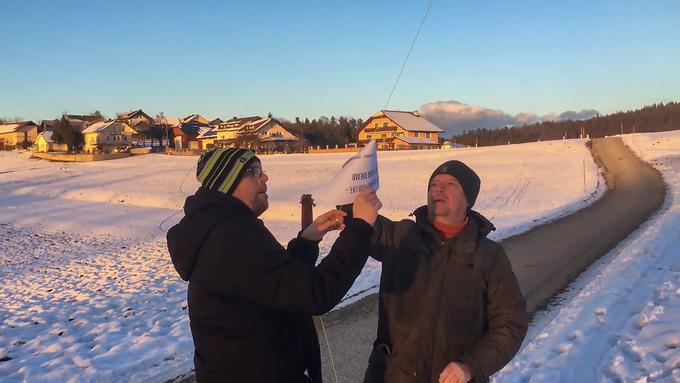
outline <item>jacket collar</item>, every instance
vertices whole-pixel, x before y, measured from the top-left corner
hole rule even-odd
[[[490,232],[496,229],[494,225],[485,217],[479,213],[470,209],[467,214],[468,218],[468,223],[458,235],[454,238],[458,239],[458,245],[466,250],[475,251],[479,240],[486,237]],[[427,204],[416,209],[412,214],[416,219],[416,224],[419,230],[428,233],[438,239],[440,235],[436,228],[432,225],[428,218],[428,211]]]
[[[187,204],[191,210],[195,209],[198,210],[213,205],[220,205],[227,209],[230,213],[235,213],[243,217],[256,218],[254,212],[240,200],[236,198],[221,192],[208,189],[201,186],[194,195],[192,203],[189,203],[189,198],[185,207],[185,212],[187,209]]]

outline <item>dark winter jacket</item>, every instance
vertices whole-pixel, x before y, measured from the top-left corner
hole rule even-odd
[[[290,242],[286,251],[246,205],[231,196],[201,188],[195,195],[186,199],[184,219],[167,233],[168,246],[175,268],[183,279],[189,281],[188,292],[189,315],[195,350],[194,362],[198,382],[321,382],[320,354],[318,340],[311,316],[325,313],[340,301],[360,272],[367,259],[372,227],[363,220],[347,220],[345,228],[335,243],[329,255],[315,268],[319,244],[298,237]],[[303,374],[307,369],[309,378]]]
[[[365,380],[371,383],[438,382],[438,376],[450,362],[462,361],[472,369],[474,383],[488,382],[488,377],[510,361],[520,346],[527,329],[527,319],[525,302],[507,256],[501,246],[486,237],[494,227],[487,219],[472,210],[468,215],[470,221],[457,236],[447,240],[432,226],[427,217],[427,207],[423,206],[414,212],[416,221],[408,220],[394,222],[380,216],[375,225],[375,258],[383,262],[380,289],[378,334],[370,358]]]

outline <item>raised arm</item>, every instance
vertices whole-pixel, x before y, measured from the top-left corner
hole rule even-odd
[[[224,270],[229,292],[275,311],[300,312],[318,315],[326,312],[336,305],[349,289],[365,264],[369,250],[369,241],[374,231],[371,226],[382,204],[372,190],[359,195],[355,201],[355,218],[347,221],[346,226],[332,247],[330,253],[316,267],[285,250],[275,241],[264,227],[255,230],[260,236],[247,235],[239,230],[250,230],[254,228],[240,228],[228,234],[235,238],[248,238],[224,249],[227,257],[231,258],[228,269]],[[253,252],[253,248],[261,249],[265,246],[264,251]]]

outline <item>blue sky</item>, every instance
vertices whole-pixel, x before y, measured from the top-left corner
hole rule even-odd
[[[245,1],[241,2],[127,1],[7,1],[0,2],[0,117],[21,117],[34,120],[56,117],[63,112],[84,113],[99,110],[108,115],[141,107],[151,115],[163,111],[167,117],[199,113],[209,118],[272,114],[285,118],[348,115],[364,119],[384,106],[428,1]],[[411,110],[432,102],[453,100],[515,114],[522,112],[541,114],[560,113],[566,110],[596,109],[604,114],[657,102],[680,99],[680,1],[576,1],[561,3],[542,1],[505,2],[499,1],[474,2],[435,0],[389,108]]]

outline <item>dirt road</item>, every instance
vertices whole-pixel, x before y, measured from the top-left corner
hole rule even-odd
[[[568,216],[541,226],[523,234],[506,239],[502,243],[507,251],[527,301],[528,310],[532,313],[543,307],[591,264],[623,240],[661,206],[665,197],[665,186],[659,173],[647,164],[639,161],[623,143],[620,138],[594,139],[591,151],[596,162],[605,169],[605,176],[608,190],[602,198],[589,207]],[[323,319],[331,345],[339,382],[346,383],[362,382],[367,360],[377,329],[377,293],[354,304],[327,314]],[[324,339],[320,333],[324,382],[336,382]]]

